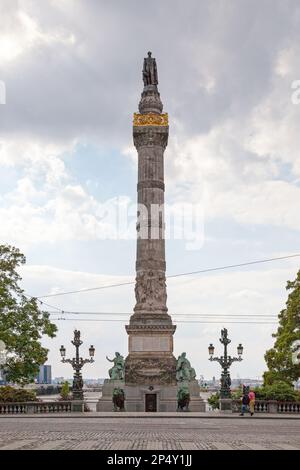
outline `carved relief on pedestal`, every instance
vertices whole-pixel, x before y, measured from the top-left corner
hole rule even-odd
[[[140,271],[137,273],[135,291],[136,301],[136,305],[135,310],[140,310],[144,309],[149,311],[153,310],[162,309],[166,309],[166,303],[167,299],[165,274],[162,272],[154,272],[150,270],[146,271]]]
[[[126,383],[141,384],[176,384],[176,362],[171,358],[154,358],[148,359],[131,360],[126,359],[125,368],[125,379]]]

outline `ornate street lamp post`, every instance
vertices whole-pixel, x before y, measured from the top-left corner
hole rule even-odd
[[[237,348],[238,357],[232,357],[227,354],[227,346],[231,341],[228,337],[228,332],[226,328],[221,330],[221,336],[220,341],[224,346],[224,356],[218,357],[213,357],[214,353],[214,349],[213,343],[209,345],[208,349],[210,357],[209,358],[210,361],[216,361],[222,366],[221,382],[220,399],[227,399],[231,398],[231,392],[230,388],[231,384],[231,380],[230,376],[229,369],[233,362],[242,360],[243,348],[242,344],[239,344]]]
[[[74,334],[74,340],[70,342],[75,346],[76,350],[76,354],[75,358],[71,359],[65,359],[66,351],[65,347],[62,345],[60,349],[60,353],[62,358],[62,362],[71,364],[74,370],[74,374],[72,390],[73,400],[83,400],[83,383],[81,371],[82,367],[87,363],[93,363],[94,361],[93,356],[94,358],[95,349],[93,345],[90,346],[89,351],[90,359],[84,359],[81,357],[79,357],[79,348],[83,342],[80,339],[80,331],[75,329]]]

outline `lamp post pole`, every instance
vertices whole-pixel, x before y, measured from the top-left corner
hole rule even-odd
[[[220,341],[224,346],[224,355],[219,357],[213,357],[214,353],[214,347],[211,343],[208,348],[210,357],[209,358],[210,361],[216,361],[220,364],[222,369],[221,378],[221,382],[220,399],[231,399],[231,389],[230,391],[231,381],[229,369],[233,362],[242,360],[243,347],[240,343],[237,348],[238,357],[231,357],[227,352],[227,346],[231,341],[228,337],[228,332],[226,328],[221,330],[221,336]]]
[[[81,341],[80,336],[80,331],[75,329],[74,334],[74,339],[70,342],[76,347],[76,353],[75,358],[71,359],[65,359],[66,350],[63,344],[60,349],[60,353],[62,358],[62,362],[71,364],[74,371],[74,376],[73,381],[72,392],[73,400],[83,400],[83,383],[81,371],[82,367],[87,363],[94,363],[94,356],[95,350],[94,346],[90,345],[89,351],[90,359],[84,359],[79,356],[79,348],[83,342]]]

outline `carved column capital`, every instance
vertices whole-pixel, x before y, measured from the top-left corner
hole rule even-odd
[[[133,138],[135,147],[138,149],[143,146],[159,146],[165,149],[167,145],[168,141],[169,127],[167,126],[158,126],[153,125],[149,126],[133,126]]]

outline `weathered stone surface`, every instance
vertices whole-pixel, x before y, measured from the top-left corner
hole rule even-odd
[[[228,398],[221,398],[219,402],[220,406],[220,411],[223,412],[232,412],[232,399]]]
[[[140,352],[149,350],[150,351],[157,352],[170,351],[170,345],[169,338],[164,336],[148,336],[132,336],[131,352]]]
[[[168,141],[169,127],[159,126],[145,126],[141,127],[135,126],[133,129],[133,138],[134,144],[138,151],[142,152],[144,148],[144,154],[148,151],[149,155],[149,149],[153,150],[153,147],[157,147],[161,147],[161,150],[164,151],[167,145]],[[148,162],[141,161],[141,165],[142,169],[146,169],[150,167],[144,164]],[[152,151],[152,158],[154,162],[156,155]],[[155,150],[159,153],[159,148]],[[163,153],[160,153],[162,158]]]
[[[129,357],[125,366],[125,376],[126,384],[138,385],[142,384],[151,385],[162,385],[169,384],[176,385],[176,360],[170,355],[163,357],[161,353],[160,355],[157,353],[150,356],[148,355],[144,357]]]
[[[166,303],[167,297],[165,276],[164,272],[160,272],[157,270],[149,270],[147,271],[140,271],[137,273],[135,290],[136,302],[135,311],[147,309],[147,311],[166,311]]]
[[[141,385],[142,386],[134,386],[126,385],[125,389],[126,399],[126,411],[133,411],[140,412],[145,411],[145,403],[147,394],[151,394],[156,395],[157,407],[157,411],[162,412],[172,412],[176,411],[177,405],[177,387],[173,385],[155,385],[150,387]]]
[[[136,303],[130,322],[126,327],[129,338],[129,354],[125,362],[125,383],[138,386],[138,391],[140,386],[161,385],[171,385],[176,386],[176,360],[173,355],[173,335],[176,329],[168,312],[167,305],[165,248],[164,199],[164,151],[167,145],[169,131],[167,114],[162,114],[163,107],[157,87],[158,82],[156,62],[150,53],[144,62],[143,75],[144,87],[139,105],[139,115],[135,114],[134,118],[133,135],[134,144],[138,152],[138,198],[137,238],[136,281],[135,291]],[[138,408],[144,409],[144,404],[139,391],[138,395],[140,402]]]

